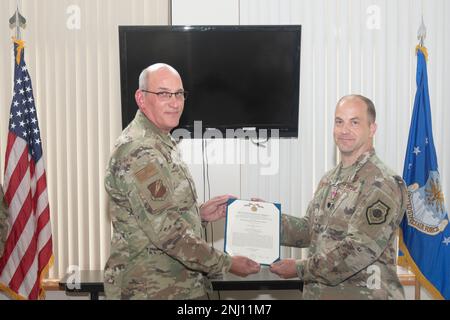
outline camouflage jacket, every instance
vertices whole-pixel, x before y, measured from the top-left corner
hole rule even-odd
[[[372,149],[361,156],[353,166],[343,169],[340,164],[323,177],[308,207],[305,217],[297,218],[286,215],[282,215],[282,243],[288,246],[309,247],[308,257],[304,260],[297,260],[297,273],[304,282],[303,298],[308,299],[404,299],[404,291],[396,272],[396,232],[406,209],[407,203],[407,190],[402,179],[396,175],[381,162]],[[340,174],[345,170],[346,174]]]
[[[2,256],[7,236],[8,228],[7,217],[8,217],[7,213],[7,209],[4,200],[4,195],[1,185],[0,187],[0,257]]]
[[[202,238],[202,227],[194,182],[187,167],[182,161],[176,144],[171,136],[160,131],[142,112],[138,111],[135,118],[120,136],[110,159],[105,178],[105,187],[109,197],[109,210],[113,226],[110,257],[106,264],[104,275],[105,294],[108,299],[190,299],[204,296],[210,287],[209,282],[205,276],[228,271],[231,265],[231,257],[210,247]]]

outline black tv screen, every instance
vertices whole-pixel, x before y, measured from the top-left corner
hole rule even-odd
[[[225,137],[226,129],[252,128],[258,132],[262,129],[279,129],[279,137],[298,137],[298,132],[301,26],[297,25],[283,26],[119,26],[121,81],[122,107],[122,124],[125,128],[134,117],[137,109],[134,94],[138,86],[138,80],[140,72],[151,64],[162,62],[173,66],[181,75],[184,87],[189,93],[179,127],[193,133],[194,121],[202,121],[203,131],[212,128],[219,129]]]

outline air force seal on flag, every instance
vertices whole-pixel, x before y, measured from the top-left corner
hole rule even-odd
[[[443,231],[446,227],[448,223],[448,219],[444,204],[444,199],[439,177],[439,173],[435,171],[430,171],[429,177],[426,184],[421,188],[416,182],[408,187],[410,202],[407,212],[408,224],[420,231],[430,235],[435,235]]]

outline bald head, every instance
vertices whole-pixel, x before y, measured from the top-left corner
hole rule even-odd
[[[375,123],[376,119],[376,112],[374,104],[370,99],[364,96],[355,94],[351,94],[353,95],[347,95],[341,98],[338,102],[336,108],[348,101],[354,100],[358,100],[364,103],[364,105],[368,108],[366,109],[369,122],[369,124],[371,124]]]
[[[185,93],[180,75],[174,68],[166,64],[159,63],[150,66],[143,70],[139,78],[139,88],[135,94],[135,99],[139,108],[150,121],[165,133],[169,133],[174,128],[178,126],[180,117],[184,108]]]
[[[373,148],[373,140],[377,127],[375,120],[375,110],[372,102],[368,99],[359,95],[350,95],[340,99],[336,107],[335,114],[335,122],[333,132],[336,144],[340,152],[342,164],[346,167],[355,163],[359,156]]]
[[[157,63],[148,67],[142,71],[139,77],[139,89],[142,90],[147,90],[151,81],[159,74],[165,73],[169,73],[181,78],[177,70],[172,67],[172,66],[162,63]]]

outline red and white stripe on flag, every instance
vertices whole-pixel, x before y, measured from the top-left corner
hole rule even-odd
[[[20,58],[15,66],[15,77],[13,99],[11,106],[9,129],[5,161],[5,172],[4,181],[5,201],[8,206],[8,212],[9,230],[3,254],[0,260],[0,288],[13,297],[19,299],[37,299],[43,296],[42,280],[52,261],[52,240],[49,205],[47,191],[46,175],[42,150],[38,123],[31,82],[24,60],[23,42],[15,40],[15,52]]]

